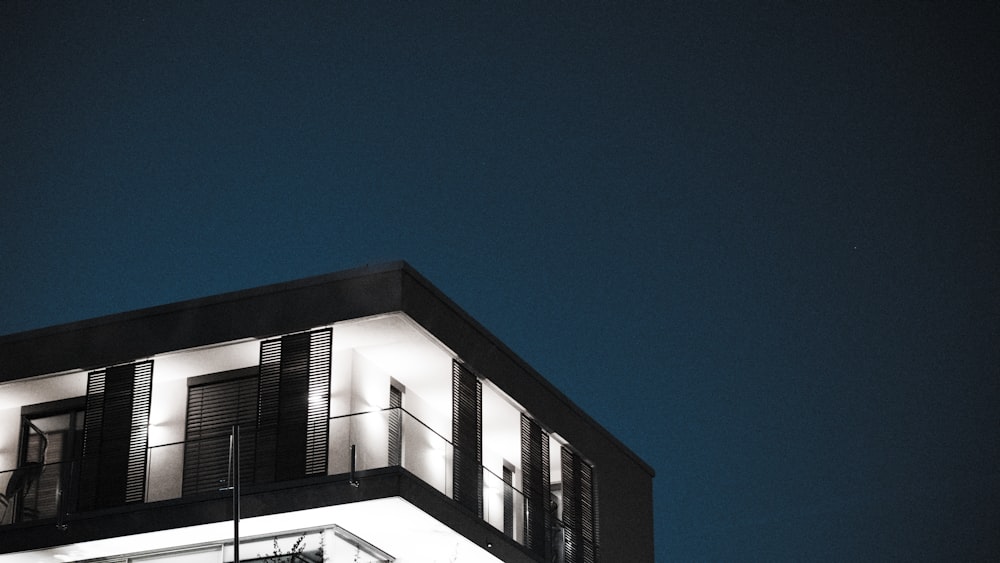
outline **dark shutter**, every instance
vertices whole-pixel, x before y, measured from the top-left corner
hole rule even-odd
[[[513,470],[505,464],[502,471],[503,487],[503,533],[509,537],[513,537],[514,529],[514,502],[513,479]]]
[[[401,465],[402,457],[402,391],[394,385],[390,386],[388,420],[388,436],[389,440],[388,449],[388,462],[390,466],[397,466]]]
[[[483,509],[482,462],[482,384],[474,374],[456,361],[453,361],[453,426],[452,430],[454,450],[453,463],[453,498],[481,518]]]
[[[90,373],[88,379],[80,500],[81,510],[100,508],[144,501],[148,426],[153,362],[148,361],[127,365],[110,367]]]
[[[254,458],[254,435],[257,411],[257,374],[254,370],[251,375],[209,383],[193,385],[188,390],[183,492],[184,495],[216,490],[229,484],[230,457],[232,425],[240,424],[240,446],[241,480],[252,481],[252,466]]]
[[[307,404],[308,408],[305,474],[310,475],[326,475],[328,466],[330,386],[332,349],[332,328],[309,333],[310,351]]]
[[[582,562],[587,563],[595,563],[597,556],[597,517],[595,491],[592,466],[581,460],[579,462],[580,470],[580,502],[581,528],[583,555]]]
[[[255,469],[255,481],[262,482],[290,479],[317,474],[325,474],[327,469],[330,364],[331,354],[331,329],[325,329],[312,332],[289,335],[278,339],[262,342],[258,396],[258,424]]]
[[[281,376],[281,339],[261,342],[258,389],[257,424],[254,482],[272,482],[275,478],[275,467],[277,438],[279,419],[279,387]]]
[[[525,496],[526,512],[524,523],[524,542],[526,547],[537,554],[544,556],[546,548],[546,535],[549,528],[550,481],[549,468],[549,436],[531,419],[522,413],[521,418],[521,442],[522,488]]]
[[[596,524],[594,498],[593,474],[591,466],[568,448],[562,447],[563,522],[565,529],[565,563],[594,563],[596,559]]]

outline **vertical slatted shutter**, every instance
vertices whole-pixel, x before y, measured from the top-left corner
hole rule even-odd
[[[402,415],[401,411],[402,403],[402,391],[394,385],[390,386],[389,403],[388,422],[388,435],[389,439],[388,450],[388,464],[391,466],[397,466],[401,465],[402,453]]]
[[[565,554],[565,563],[594,563],[596,559],[596,518],[592,467],[567,448],[563,446],[561,455],[562,463],[563,497],[563,522],[566,529]]]
[[[308,375],[309,379],[307,401],[308,407],[307,428],[306,461],[305,474],[310,475],[326,475],[328,465],[329,423],[330,388],[332,347],[332,328],[309,333],[310,346]]]
[[[258,396],[258,424],[255,469],[255,480],[260,483],[326,473],[327,460],[330,366],[332,333],[329,328],[308,333],[293,334],[278,339],[262,342]]]
[[[144,501],[148,427],[153,362],[148,361],[133,364],[111,367],[90,373],[88,378],[87,401],[84,429],[84,447],[81,480],[80,504],[82,509],[100,508]]]
[[[549,436],[531,419],[522,413],[521,418],[521,440],[522,486],[525,497],[526,515],[524,522],[524,542],[526,547],[537,554],[544,556],[546,549],[546,536],[549,525],[550,482],[549,467]]]
[[[483,510],[482,461],[482,384],[474,374],[456,361],[453,361],[453,436],[454,452],[453,471],[454,477],[453,498],[481,518]]]
[[[254,429],[256,425],[257,393],[257,373],[252,376],[192,386],[188,390],[188,398],[184,466],[183,494],[188,495],[208,491],[215,491],[228,482],[231,431],[234,424],[240,424],[240,456],[241,480],[252,481],[252,466],[254,458]]]
[[[255,452],[255,464],[254,481],[259,482],[271,482],[275,480],[275,469],[276,451],[279,417],[279,387],[281,375],[281,339],[261,342],[258,385],[257,430]]]

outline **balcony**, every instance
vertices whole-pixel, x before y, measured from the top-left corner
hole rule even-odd
[[[455,448],[451,442],[403,408],[396,407],[329,418],[329,445],[325,478],[364,487],[366,476],[395,467],[401,468],[446,498],[455,499],[453,472]],[[194,440],[162,444],[147,448],[144,501],[112,509],[118,512],[228,498],[230,494],[230,465],[231,439],[228,433]],[[0,472],[0,503],[4,506],[0,526],[13,530],[44,524],[67,526],[87,514],[78,507],[79,461],[28,465]],[[515,488],[510,476],[497,475],[485,467],[480,467],[482,490],[482,513],[478,517],[509,538],[524,545],[523,530],[527,506],[523,492]],[[250,495],[261,490],[280,490],[284,487],[301,487],[305,478],[311,483],[324,475],[278,482],[263,482],[255,479],[254,428],[241,428],[240,467],[242,495]]]

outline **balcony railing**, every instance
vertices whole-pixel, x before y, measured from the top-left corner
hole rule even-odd
[[[453,496],[453,444],[429,426],[402,408],[392,408],[329,418],[328,475],[355,474],[369,470],[395,466],[402,467],[449,498]],[[229,471],[229,435],[223,435],[148,447],[147,454],[145,502],[167,500],[226,488]],[[0,525],[46,519],[60,519],[62,515],[75,511],[75,498],[78,479],[75,463],[64,462],[42,465],[31,465],[0,472],[0,504],[4,510]],[[522,531],[527,503],[523,493],[483,466],[483,519],[515,540],[523,543]],[[252,475],[254,429],[241,429],[241,476]]]
[[[29,463],[15,469],[0,472],[0,525],[9,524],[15,522],[54,518],[58,518],[61,506],[70,501],[73,488],[65,486],[74,482],[73,475],[74,465],[71,461],[45,464]]]

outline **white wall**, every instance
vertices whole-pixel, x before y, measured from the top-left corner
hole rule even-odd
[[[331,377],[331,419],[328,473],[345,474],[350,468],[350,444],[357,446],[357,470],[382,467],[388,465],[388,427],[390,414],[383,409],[389,408],[389,388],[393,380],[403,387],[402,408],[413,416],[402,414],[403,434],[403,466],[443,492],[449,493],[451,421],[451,375],[452,355],[436,340],[405,315],[397,313],[347,321],[334,325]]]
[[[347,473],[350,468],[349,450],[351,420],[347,415],[351,412],[352,380],[354,353],[352,349],[334,349],[331,361],[330,422],[328,452],[328,474],[332,475]],[[335,342],[337,335],[337,330],[333,329]]]
[[[55,375],[42,377],[0,385],[0,471],[16,469],[21,425],[21,407],[82,396],[86,395],[87,373],[82,370]],[[0,487],[5,488],[9,473],[0,474]]]
[[[491,472],[484,475],[484,519],[498,529],[502,530],[504,513],[502,476],[505,462],[514,468],[513,487],[519,491],[522,487],[521,448],[520,439],[520,419],[521,411],[499,391],[488,383],[483,385],[483,466]],[[514,507],[514,523],[515,537],[520,537],[522,499],[519,493],[515,492]]]
[[[388,408],[390,377],[364,355],[355,352],[353,363],[352,377],[353,387],[351,412],[356,414],[351,417],[351,426],[350,441],[346,449],[352,444],[357,446],[357,469],[363,469],[384,467],[388,465],[388,422],[387,413],[381,410]]]
[[[149,464],[147,470],[147,483],[146,498],[147,502],[181,497],[182,491],[185,434],[188,378],[219,372],[256,366],[259,361],[259,340],[247,340],[230,343],[163,354],[153,357],[153,379],[149,427]]]

